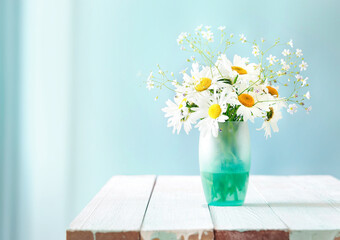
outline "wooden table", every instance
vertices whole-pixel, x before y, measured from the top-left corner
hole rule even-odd
[[[284,239],[305,240],[340,240],[340,181],[330,176],[251,176],[247,196],[244,206],[236,207],[208,207],[205,200],[199,176],[114,176],[110,180],[74,220],[67,231],[67,240],[114,240],[119,239],[132,240],[139,239],[192,240],[201,239],[205,240],[216,239],[236,240],[249,239],[280,240]]]

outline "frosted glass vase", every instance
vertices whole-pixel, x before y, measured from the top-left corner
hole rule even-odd
[[[205,135],[207,136],[200,135],[199,144],[199,158],[201,178],[206,199],[208,204],[214,206],[238,206],[243,204],[246,195],[248,183],[250,166],[250,140],[248,126],[246,122],[227,122],[219,124],[220,131],[218,137],[214,137],[210,134]]]

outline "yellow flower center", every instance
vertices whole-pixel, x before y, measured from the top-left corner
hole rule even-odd
[[[214,104],[210,106],[208,112],[209,116],[214,119],[218,118],[220,115],[222,111],[222,110],[219,104]]]
[[[270,86],[265,87],[267,88],[269,93],[273,96],[278,97],[279,95],[277,89],[274,88]]]
[[[237,71],[239,75],[243,75],[248,73],[247,72],[244,68],[236,66],[231,66],[232,70],[236,71],[236,73]]]
[[[178,109],[179,108],[180,110],[183,106],[183,102],[186,102],[187,100],[187,98],[184,98],[179,105]]]
[[[202,79],[201,77],[199,84],[198,83],[195,87],[195,89],[199,92],[203,91],[207,89],[211,86],[212,80],[209,78],[207,78],[203,77]]]
[[[254,106],[255,102],[253,97],[251,95],[247,94],[243,93],[245,94],[242,94],[238,96],[238,100],[239,100],[241,104],[247,107],[251,107]]]

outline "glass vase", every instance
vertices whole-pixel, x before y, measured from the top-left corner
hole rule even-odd
[[[248,126],[246,122],[226,122],[218,124],[220,129],[219,134],[216,138],[210,134],[205,135],[207,136],[200,135],[199,144],[199,158],[201,178],[206,199],[208,204],[214,206],[238,206],[243,204],[246,195],[248,183],[250,166],[250,140]]]

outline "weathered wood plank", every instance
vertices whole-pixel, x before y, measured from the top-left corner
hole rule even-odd
[[[266,202],[253,186],[252,182],[250,181],[244,205],[237,207],[221,207],[209,206],[215,230],[215,240],[230,239],[266,239],[287,240],[289,239],[289,235],[287,227],[277,216],[267,204]]]
[[[213,226],[208,207],[205,200],[200,178],[199,176],[159,176],[156,181],[155,187],[146,212],[141,232],[141,236],[143,240],[159,239],[164,240],[170,240],[182,239],[196,240],[198,239],[209,240],[213,239]]]
[[[337,179],[331,176],[325,175],[321,176],[295,176],[291,179],[298,185],[303,189],[306,191],[311,192],[318,197],[327,201],[336,209],[340,212],[340,181]]]
[[[333,240],[338,237],[340,230],[340,212],[336,210],[330,203],[320,196],[317,189],[313,191],[308,191],[295,181],[299,181],[293,177],[277,176],[255,176],[250,179],[269,205],[281,220],[288,226],[290,233],[290,239],[295,240],[311,240]],[[315,180],[321,182],[324,180],[318,176],[314,176]],[[327,186],[325,182],[323,186]]]
[[[113,240],[117,239],[136,240],[140,238],[140,230],[149,199],[155,182],[155,176],[114,176],[109,181],[93,199],[74,220],[67,231],[67,240],[103,240],[108,239]]]

